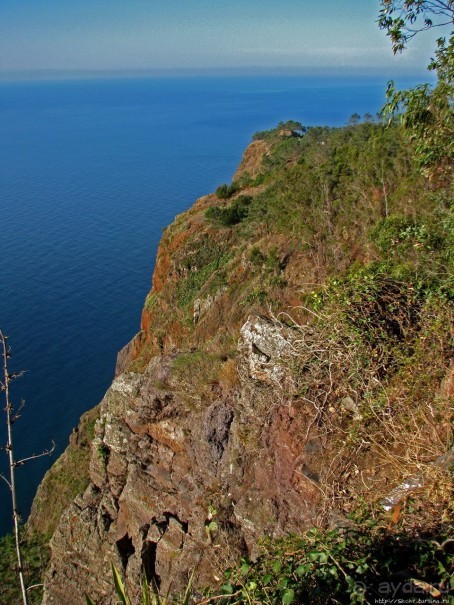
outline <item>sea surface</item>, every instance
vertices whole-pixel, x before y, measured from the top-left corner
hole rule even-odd
[[[52,458],[42,458],[17,469],[20,510],[26,519],[36,488],[48,468],[63,450],[81,414],[99,402],[113,377],[117,353],[138,331],[142,304],[150,287],[156,251],[163,228],[202,195],[214,190],[220,183],[229,182],[253,133],[292,118],[306,125],[344,125],[353,112],[375,114],[383,104],[386,78],[354,79],[287,77],[208,77],[203,76],[19,82],[0,82],[0,327],[8,336],[13,352],[10,369],[28,371],[12,388],[15,404],[24,399],[26,404],[14,426],[15,458],[27,457],[49,447],[53,439],[57,446]],[[0,536],[11,528],[11,509],[7,485],[0,481]],[[6,428],[0,415],[0,446],[6,443]],[[7,474],[6,455],[0,450],[0,472]]]

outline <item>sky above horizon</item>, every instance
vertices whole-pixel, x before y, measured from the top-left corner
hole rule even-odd
[[[379,30],[376,21],[379,9],[379,0],[286,0],[280,3],[275,0],[169,0],[162,2],[143,0],[0,0],[0,72],[18,72],[32,70],[126,70],[248,68],[272,69],[285,66],[310,71],[338,70],[368,73],[372,71],[394,75],[423,72],[430,59],[438,32],[427,32],[416,37],[402,55],[394,56],[385,33]]]

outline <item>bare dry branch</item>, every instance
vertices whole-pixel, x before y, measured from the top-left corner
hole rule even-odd
[[[8,360],[11,355],[11,349],[6,343],[6,337],[0,329],[0,340],[2,344],[3,354],[3,391],[5,399],[5,409],[7,429],[7,440],[5,448],[9,460],[10,480],[5,480],[9,487],[11,496],[13,514],[14,532],[16,548],[17,568],[22,597],[23,605],[28,605],[28,597],[26,589],[23,570],[21,546],[19,527],[20,527],[20,515],[18,511],[15,474],[16,463],[14,457],[12,426],[12,411],[13,407],[10,399],[9,388],[10,381],[22,373],[16,373],[10,374],[8,368]]]
[[[11,490],[11,484],[3,474],[0,474],[0,478],[4,480],[6,483],[9,489]]]
[[[52,447],[38,454],[33,454],[30,456],[19,460],[14,463],[16,467],[21,466],[27,462],[29,461],[38,459],[42,457],[51,455],[55,449],[56,445],[56,443],[52,440]]]

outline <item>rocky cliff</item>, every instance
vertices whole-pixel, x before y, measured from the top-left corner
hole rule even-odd
[[[406,475],[445,452],[449,438],[446,404],[450,386],[448,332],[449,308],[415,288],[412,278],[376,269],[381,253],[377,243],[387,235],[381,226],[372,238],[367,235],[385,220],[382,198],[405,222],[406,209],[419,186],[408,176],[407,192],[402,194],[402,174],[380,190],[376,179],[363,172],[360,183],[351,177],[349,188],[338,174],[335,184],[328,163],[339,151],[338,133],[325,128],[301,137],[282,137],[276,131],[248,148],[227,197],[205,195],[165,231],[159,248],[151,291],[145,302],[140,332],[119,355],[115,380],[101,402],[89,442],[88,487],[65,508],[51,539],[52,559],[45,583],[44,604],[81,605],[87,592],[100,604],[112,603],[111,564],[120,569],[131,595],[137,594],[141,571],[164,593],[181,591],[194,570],[197,587],[218,583],[225,568],[243,555],[255,556],[261,536],[280,537],[319,524],[338,525],[360,498],[380,499]],[[422,273],[417,231],[407,233],[411,245],[401,249],[390,234],[399,263],[406,254]],[[378,130],[369,123],[356,141],[354,129],[344,131],[345,141],[359,156]],[[35,504],[31,522],[38,530],[43,514]],[[394,149],[396,166],[406,163]],[[415,371],[429,366],[431,370],[414,377]],[[49,496],[41,507],[52,506]]]

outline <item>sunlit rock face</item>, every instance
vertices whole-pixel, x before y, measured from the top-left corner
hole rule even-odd
[[[179,355],[154,357],[143,374],[125,373],[116,378],[102,401],[91,449],[89,488],[66,509],[52,540],[52,562],[46,581],[44,604],[57,603],[77,604],[85,602],[80,586],[100,603],[110,603],[113,596],[110,579],[112,562],[121,571],[132,594],[137,590],[141,570],[164,591],[183,589],[191,569],[197,569],[198,584],[212,583],[219,577],[228,560],[255,552],[258,539],[265,534],[277,536],[300,527],[313,516],[316,491],[311,481],[305,480],[307,462],[302,439],[306,420],[291,406],[279,404],[277,382],[285,376],[279,368],[279,356],[289,342],[269,320],[252,316],[242,327],[238,347],[238,367],[247,368],[234,388],[219,387],[208,399],[191,405],[172,380],[172,368]]]

